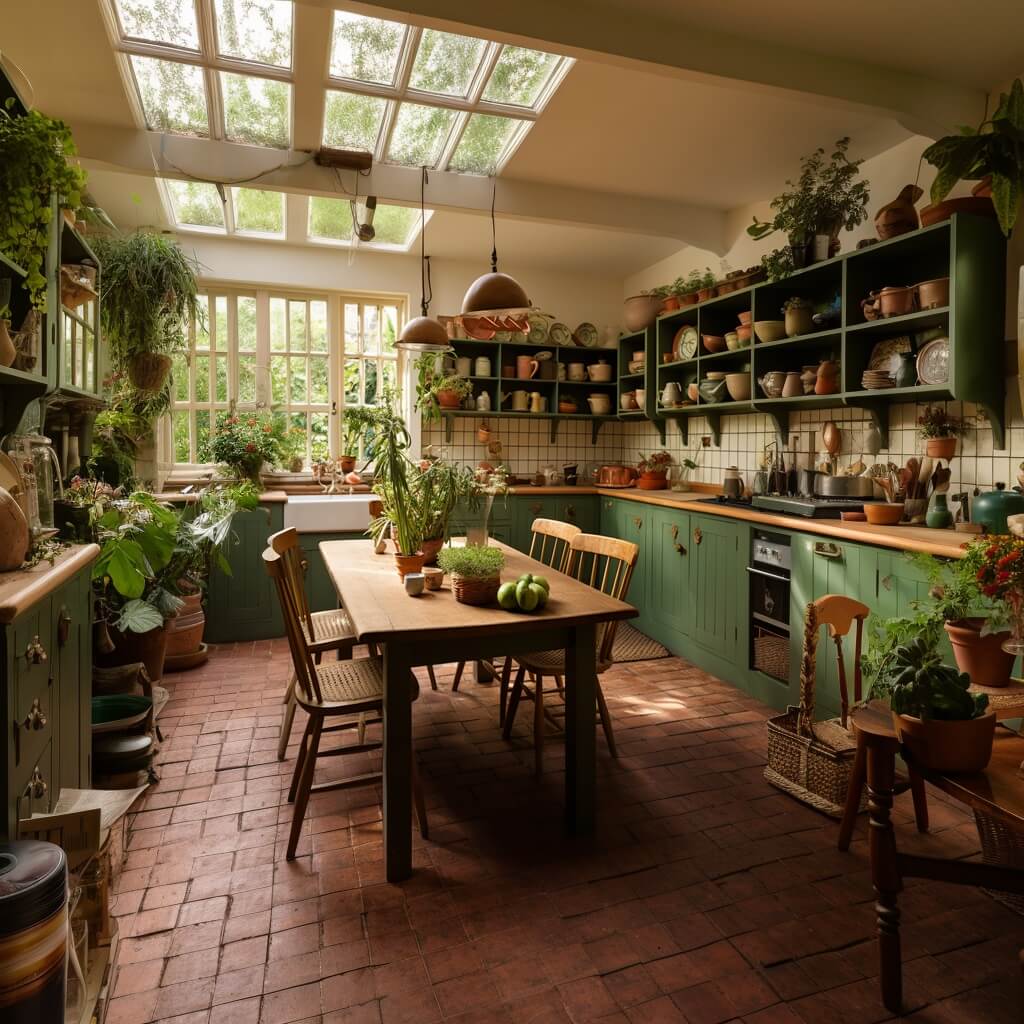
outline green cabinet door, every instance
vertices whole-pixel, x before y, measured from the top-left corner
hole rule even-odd
[[[559,501],[556,496],[528,495],[517,495],[512,499],[513,507],[513,516],[512,545],[525,553],[530,551],[532,538],[532,526],[535,519],[558,519]]]
[[[596,496],[589,495],[559,497],[557,502],[555,518],[562,521],[575,525],[584,533],[597,533],[599,522],[598,500]]]
[[[284,628],[275,586],[264,567],[261,555],[271,534],[283,528],[283,503],[268,503],[255,510],[238,512],[233,521],[233,530],[238,540],[226,554],[232,575],[227,575],[215,568],[210,575],[206,607],[205,639],[217,643],[256,640],[284,636]]]
[[[639,549],[638,556],[629,591],[629,602],[637,608],[639,613],[635,619],[630,620],[635,627],[643,632],[648,632],[651,627],[652,606],[649,590],[653,540],[651,529],[651,508],[639,502],[621,501],[621,538],[637,544]]]
[[[58,746],[58,788],[86,788],[91,780],[91,670],[92,656],[91,589],[89,569],[80,572],[52,595],[51,604],[53,619],[54,650],[52,670],[57,690],[57,727],[55,735]]]
[[[625,537],[625,517],[624,510],[628,503],[619,499],[601,496],[599,500],[598,520],[600,533],[607,536],[621,539]]]
[[[733,664],[742,665],[747,661],[746,639],[740,637],[740,622],[746,620],[746,576],[744,569],[747,530],[744,525],[727,519],[693,514],[691,518],[688,550],[689,568],[690,613],[688,617],[690,641]]]
[[[370,539],[362,532],[350,533],[300,533],[300,543],[306,564],[305,590],[311,611],[320,611],[338,608],[337,592],[327,570],[319,545],[323,542],[343,540],[356,540],[371,544]]]
[[[647,598],[648,612],[646,616],[647,632],[671,650],[678,653],[682,649],[687,631],[687,616],[689,612],[689,582],[690,515],[673,509],[653,507],[650,511],[647,527],[650,550],[647,580],[648,584]]]
[[[879,549],[803,534],[794,534],[792,538],[792,562],[790,619],[791,633],[790,649],[791,665],[799,667],[802,655],[804,623],[807,604],[829,594],[843,595],[862,602],[874,610]],[[823,630],[818,635],[815,703],[817,719],[839,715],[841,707],[837,657],[834,645]],[[844,641],[844,658],[849,688],[848,699],[853,703],[854,655],[855,642],[852,633],[848,641]]]
[[[915,610],[914,605],[918,602],[928,603],[928,592],[931,586],[926,569],[904,552],[885,550],[877,550],[877,600],[871,603],[872,609],[885,619],[912,614]],[[939,652],[945,664],[954,665],[955,661],[948,637],[943,629],[941,634]]]

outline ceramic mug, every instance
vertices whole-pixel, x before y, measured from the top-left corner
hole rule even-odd
[[[489,358],[485,356],[481,356],[476,358],[474,366],[474,372],[476,376],[480,376],[487,377],[491,375],[491,362]]]
[[[637,408],[637,403],[634,392],[623,392],[620,396],[620,406],[623,411],[631,411]]]
[[[437,591],[441,589],[444,575],[444,571],[438,567],[424,567],[423,573],[425,580],[425,586],[428,591]]]
[[[404,580],[405,590],[409,596],[418,596],[423,593],[425,585],[425,575],[421,572],[416,573],[406,573]]]
[[[530,403],[529,410],[532,413],[540,413],[545,411],[545,405],[543,396],[538,392],[535,391],[529,394]]]
[[[593,415],[606,415],[611,412],[611,399],[609,395],[605,394],[590,394],[587,399]]]
[[[586,380],[586,367],[584,363],[580,362],[568,363],[568,380],[578,382]]]
[[[468,378],[472,372],[472,359],[469,357],[458,357],[455,361],[456,375],[463,378]]]
[[[520,411],[524,412],[528,410],[529,404],[529,393],[523,390],[517,390],[512,393],[512,407],[514,411]]]
[[[519,355],[516,361],[516,375],[518,379],[523,380],[532,379],[536,374],[539,368],[539,362],[527,355]]]
[[[638,388],[635,392],[635,399],[637,404],[640,409],[644,408],[646,393],[645,389]]]
[[[557,365],[556,379],[559,381],[566,381],[566,364],[559,362]]]

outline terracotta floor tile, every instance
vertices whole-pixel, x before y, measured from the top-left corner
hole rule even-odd
[[[259,1020],[261,999],[258,997],[229,1002],[214,1006],[210,1013],[210,1024],[256,1024]]]
[[[291,1024],[319,1014],[321,1010],[321,1000],[319,982],[286,989],[264,996],[259,1024]]]
[[[159,987],[165,961],[159,959],[133,964],[124,964],[119,966],[113,991],[114,997],[148,992]]]
[[[266,993],[309,983],[320,979],[320,959],[319,952],[313,952],[274,961],[267,964],[265,973],[264,992]]]

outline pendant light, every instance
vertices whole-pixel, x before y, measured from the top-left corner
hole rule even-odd
[[[511,276],[498,272],[497,266],[498,260],[496,246],[495,204],[496,182],[492,186],[491,220],[492,234],[491,272],[477,278],[470,286],[465,294],[462,306],[462,314],[484,311],[525,308],[530,306],[530,301],[521,285]]]
[[[427,181],[427,168],[423,166],[421,173],[421,316],[410,320],[404,327],[396,344],[396,348],[406,351],[421,352],[440,352],[448,349],[449,343],[447,331],[441,323],[428,315],[429,303],[432,296],[432,290],[430,282],[429,258],[425,253],[425,185]]]

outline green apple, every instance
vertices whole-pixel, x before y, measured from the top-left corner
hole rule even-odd
[[[500,607],[506,610],[515,610],[517,604],[516,595],[517,584],[514,582],[506,582],[499,587],[497,598]]]
[[[545,577],[538,575],[533,575],[531,581],[531,582],[540,586],[548,593],[550,593],[550,583]]]
[[[548,600],[548,592],[544,587],[537,583],[536,580],[530,584],[530,591],[535,594],[537,598],[537,604],[536,606],[538,610],[544,607]]]
[[[538,599],[537,594],[530,582],[522,580],[516,584],[516,599],[521,610],[528,612],[532,611],[538,606]]]

